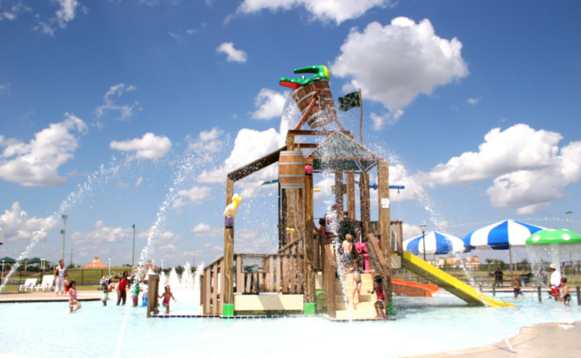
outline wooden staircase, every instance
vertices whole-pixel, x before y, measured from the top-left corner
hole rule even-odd
[[[336,298],[336,319],[346,320],[349,319],[372,319],[377,316],[374,305],[377,299],[375,294],[369,294],[368,291],[373,291],[373,278],[371,274],[362,274],[361,303],[356,293],[355,300],[357,304],[356,309],[354,309],[351,300],[354,289],[353,278],[352,274],[348,274],[344,283],[348,298],[346,301],[343,292],[343,288],[340,281],[336,279]],[[350,307],[347,307],[345,303],[347,301]]]

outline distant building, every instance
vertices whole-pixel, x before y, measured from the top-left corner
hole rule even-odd
[[[94,256],[93,262],[87,264],[82,267],[85,268],[107,268],[110,267],[106,264],[99,261],[99,256]]]
[[[146,263],[143,267],[146,269],[150,269],[155,270],[159,269],[159,267],[154,265],[153,266],[152,260],[148,260],[147,265]]]

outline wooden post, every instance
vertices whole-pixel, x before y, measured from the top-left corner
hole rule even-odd
[[[396,251],[399,256],[403,256],[403,230],[402,226],[403,222],[400,220],[396,220],[391,222],[391,223],[394,227],[393,231],[395,232],[397,250]]]
[[[223,316],[234,316],[234,310],[233,280],[234,272],[234,228],[224,228],[224,249],[223,264],[221,268],[221,279],[222,283],[221,292],[221,301]],[[232,204],[232,199],[234,188],[234,180],[227,180],[226,195],[226,205]]]
[[[541,287],[542,286],[537,286],[537,292],[538,298],[538,302],[542,302]]]
[[[304,295],[304,315],[315,315],[315,287],[314,254],[314,232],[315,228],[314,217],[313,192],[313,175],[305,175],[304,190],[304,210],[305,230],[306,230],[303,241],[304,249],[304,280],[305,284]],[[312,159],[306,161],[306,165],[312,165]]]
[[[324,250],[325,254],[325,258],[323,278],[323,286],[327,308],[328,314],[330,318],[336,318],[336,294],[335,290],[336,284],[336,275],[335,266],[334,253],[333,249],[331,245],[325,245]]]
[[[378,200],[379,222],[379,228],[382,252],[387,264],[387,288],[386,297],[389,313],[391,314],[393,310],[392,295],[392,286],[391,281],[392,277],[391,256],[391,245],[390,214],[389,191],[389,182],[388,161],[384,160],[378,161],[378,174],[377,178],[378,188]]]
[[[281,219],[281,229],[280,227],[281,235],[281,239],[279,243],[279,249],[285,246],[289,242],[288,237],[286,230],[288,226],[287,218],[288,208],[287,189],[281,189],[281,204],[282,208]]]
[[[350,171],[346,173],[347,179],[347,207],[348,215],[351,219],[356,220],[356,216],[355,195],[355,175],[353,171]]]
[[[334,189],[336,205],[340,208],[341,212],[345,211],[344,210],[343,197],[343,173],[341,172],[335,172],[335,182]]]
[[[367,173],[360,173],[360,206],[361,214],[362,230],[362,234],[364,239],[368,237],[369,233],[370,212],[369,181],[369,177]]]
[[[148,285],[147,318],[151,317],[151,312],[158,313],[158,303],[159,281],[159,275],[155,274],[149,274],[148,279]]]

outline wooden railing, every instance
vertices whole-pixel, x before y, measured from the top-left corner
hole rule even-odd
[[[302,238],[299,238],[289,243],[283,247],[279,250],[279,254],[298,254],[302,255],[303,253],[303,247],[304,247]]]
[[[300,254],[234,254],[234,293],[239,294],[250,294],[265,293],[304,294],[304,256]],[[223,282],[221,274],[223,258],[220,258],[204,269],[201,291],[201,301],[204,307],[204,314],[222,314],[222,306],[220,293],[224,291]],[[246,260],[253,261],[252,265],[245,264]]]

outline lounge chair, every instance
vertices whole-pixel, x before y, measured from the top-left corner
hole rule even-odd
[[[46,291],[46,290],[51,291],[52,285],[53,287],[54,279],[55,279],[54,275],[44,275],[43,278],[42,283],[36,286],[36,291],[38,292],[39,290]]]
[[[30,292],[32,292],[37,282],[37,279],[33,278],[28,278],[30,279],[26,279],[25,283],[20,285],[19,288],[19,292],[26,292],[27,289],[30,289]]]

